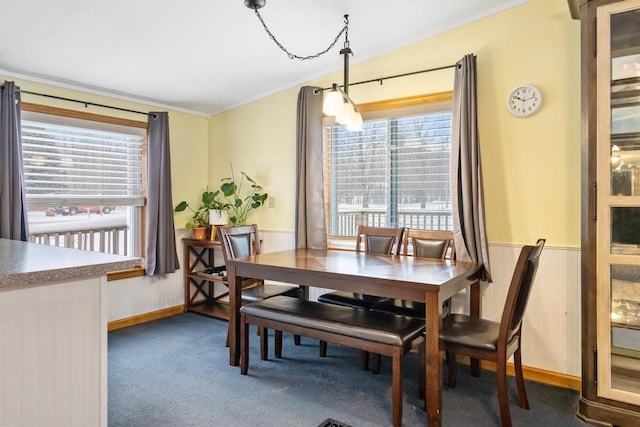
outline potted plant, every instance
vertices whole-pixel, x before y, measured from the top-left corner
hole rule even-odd
[[[238,184],[236,182],[232,167],[232,176],[228,178],[223,178],[220,191],[223,198],[228,207],[229,220],[234,225],[245,225],[247,220],[247,216],[251,211],[256,209],[263,205],[268,197],[268,193],[262,192],[263,188],[244,172],[241,172],[241,178]],[[248,189],[244,189],[248,185]]]
[[[192,229],[194,239],[204,239],[206,236],[206,231],[210,221],[210,210],[224,211],[228,207],[227,203],[218,199],[221,191],[212,192],[206,191],[202,193],[201,200],[201,204],[198,208],[194,209],[190,206],[187,201],[182,201],[174,208],[175,212],[183,212],[188,208],[193,214],[192,219],[185,224],[185,227]]]
[[[229,204],[224,201],[219,199],[218,196],[221,195],[220,190],[213,192],[208,192],[206,198],[203,194],[203,202],[207,201],[207,206],[209,210],[209,225],[224,225],[228,224],[229,220],[228,212]]]

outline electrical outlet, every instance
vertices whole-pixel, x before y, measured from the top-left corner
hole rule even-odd
[[[274,197],[269,197],[268,200],[268,207],[270,208],[274,208],[275,204],[275,200]]]

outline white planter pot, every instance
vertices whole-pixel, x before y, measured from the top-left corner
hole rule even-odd
[[[209,224],[212,225],[224,225],[228,224],[229,219],[227,210],[218,210],[212,209],[210,210],[209,211]]]

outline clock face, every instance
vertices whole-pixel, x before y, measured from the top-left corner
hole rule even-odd
[[[512,115],[519,117],[527,117],[536,113],[542,107],[542,96],[539,89],[530,85],[524,85],[514,89],[509,95],[507,99],[507,108]]]

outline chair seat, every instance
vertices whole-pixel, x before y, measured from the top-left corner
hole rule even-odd
[[[496,322],[460,314],[452,314],[443,319],[442,327],[442,331],[440,335],[440,340],[449,345],[469,347],[487,351],[496,351],[500,324]]]
[[[299,299],[278,296],[256,303],[241,307],[240,312],[247,315],[293,325],[308,329],[328,332],[360,339],[404,348],[424,332],[425,324],[422,320],[386,313],[369,311]]]
[[[364,309],[369,309],[376,304],[378,304],[388,299],[388,298],[343,291],[335,291],[318,296],[318,301],[320,302],[343,306]]]
[[[300,297],[302,290],[297,286],[289,286],[270,284],[263,284],[253,287],[247,287],[242,290],[242,299],[243,303],[250,303],[257,302],[276,296]]]

